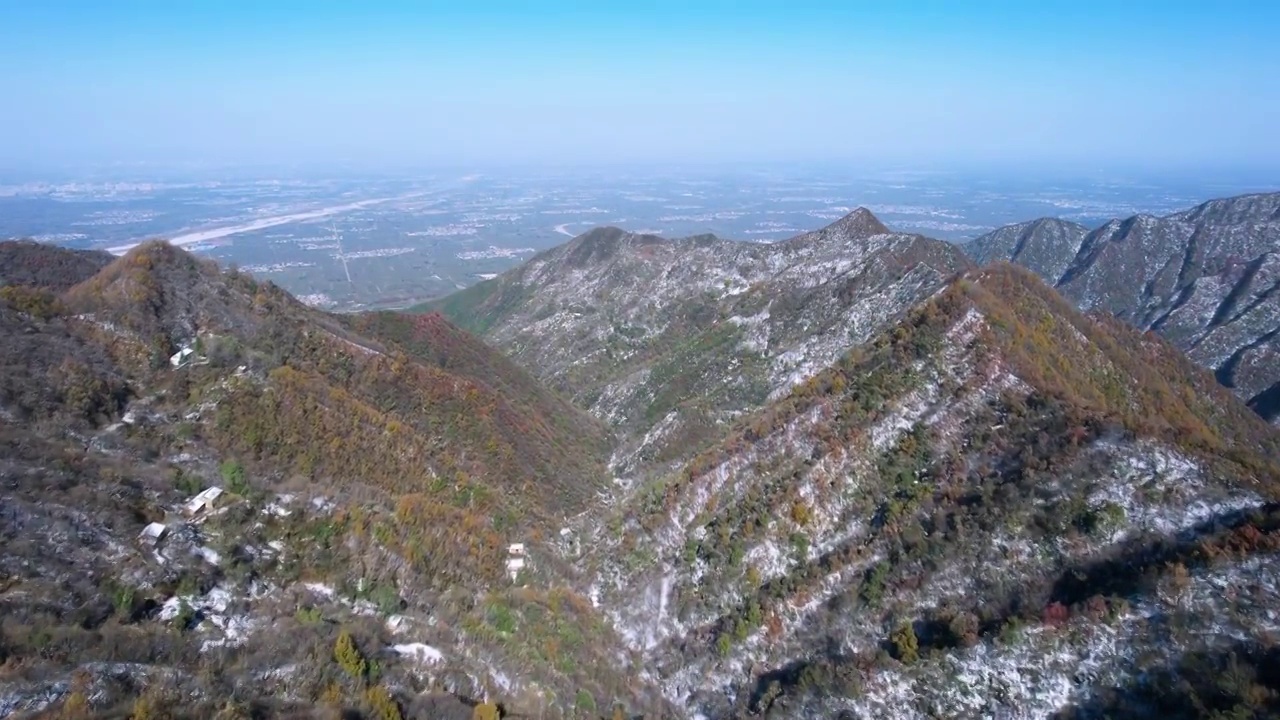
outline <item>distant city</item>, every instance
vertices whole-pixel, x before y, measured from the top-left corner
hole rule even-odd
[[[798,168],[784,169],[685,172],[669,171],[449,174],[404,178],[207,179],[148,181],[134,178],[75,182],[26,181],[0,184],[0,237],[23,237],[72,247],[106,249],[120,255],[141,241],[159,237],[281,285],[311,304],[336,311],[406,307],[492,277],[597,225],[615,225],[630,231],[674,237],[705,233],[751,242],[775,242],[825,225],[861,205],[873,210],[889,227],[961,243],[1002,225],[1051,215],[1091,226],[1137,213],[1164,214],[1216,197],[1273,189],[1237,175],[1221,180],[1210,174],[1096,175],[1071,179],[984,175],[976,173],[899,171],[856,172]]]

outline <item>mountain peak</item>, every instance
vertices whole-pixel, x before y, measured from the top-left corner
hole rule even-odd
[[[1027,267],[1053,282],[1063,275],[1077,255],[1089,231],[1087,227],[1065,220],[1047,217],[1002,227],[972,240],[966,247],[966,252],[980,265],[1002,260],[1012,261]]]
[[[1071,221],[1056,217],[1042,217],[1022,225],[1038,230],[1045,229],[1068,229],[1075,230],[1083,228],[1087,231],[1086,227]]]
[[[621,239],[627,235],[627,231],[616,226],[609,225],[607,226],[598,226],[584,232],[574,238],[570,242],[576,244],[582,244],[608,242],[613,242]]]
[[[633,233],[614,226],[600,226],[583,233],[566,244],[565,262],[570,265],[580,267],[592,262],[603,261],[612,257],[625,245],[646,245],[666,242],[663,238],[653,235]]]
[[[253,294],[260,287],[246,276],[224,276],[215,261],[200,258],[181,248],[158,240],[141,244],[116,259],[96,274],[68,290],[63,298],[77,313],[88,313],[149,338],[164,337],[175,343],[194,336],[198,331],[243,332],[256,323],[256,317],[250,310]]]
[[[858,241],[881,235],[893,234],[891,230],[886,226],[866,207],[859,206],[840,219],[819,230],[808,232],[783,242],[792,246],[814,243],[821,244],[831,242],[843,243],[851,240]]]
[[[204,261],[179,247],[175,247],[162,240],[154,240],[140,244],[108,264],[96,275],[72,289],[72,294],[82,294],[89,288],[100,291],[113,284],[142,284],[153,288],[190,286],[203,276],[215,276],[219,273],[215,263]]]
[[[883,234],[891,232],[870,210],[860,205],[854,210],[828,227],[829,230],[837,230],[851,237],[860,238]]]

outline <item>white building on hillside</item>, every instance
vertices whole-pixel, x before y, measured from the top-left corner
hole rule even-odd
[[[202,491],[186,502],[185,507],[186,515],[193,516],[212,509],[218,499],[223,493],[222,487],[211,487]]]
[[[151,522],[139,533],[138,540],[148,545],[156,545],[166,534],[167,528],[164,524],[157,522]]]
[[[170,359],[171,365],[175,368],[179,368],[184,366],[193,360],[194,350],[189,346],[184,346],[177,352],[172,355]]]
[[[506,562],[506,567],[513,583],[519,574],[526,567],[526,551],[523,543],[511,543],[508,549],[508,558]]]

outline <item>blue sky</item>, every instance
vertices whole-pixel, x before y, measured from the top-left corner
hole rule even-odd
[[[941,165],[960,163],[1095,163],[1176,166],[1246,164],[1280,166],[1280,41],[1280,3],[1225,0],[1217,3],[1151,2],[730,2],[427,2],[148,2],[0,0],[0,164],[197,161],[230,162],[347,161],[371,165],[778,161],[865,161]]]

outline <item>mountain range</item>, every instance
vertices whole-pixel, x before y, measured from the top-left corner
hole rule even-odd
[[[1250,337],[1275,306],[1267,279],[1275,206],[1264,196],[1216,202],[1166,218],[1110,223],[1095,232],[1051,220],[1003,229],[963,247],[889,229],[864,208],[819,231],[767,245],[704,236],[670,239],[598,227],[502,275],[408,313],[327,314],[304,306],[278,287],[155,242],[115,259],[32,244],[2,244],[0,378],[0,714],[19,717],[712,718],[1035,718],[1268,717],[1280,713],[1280,435],[1248,381],[1278,372],[1266,362],[1274,329]],[[1176,330],[1234,277],[1193,346]],[[1227,372],[1195,350],[1253,337]],[[1247,280],[1228,271],[1228,255],[1258,265]]]
[[[482,335],[617,429],[624,450],[611,465],[623,489],[608,520],[579,527],[594,549],[584,563],[597,572],[589,589],[674,704],[715,717],[750,715],[885,717],[1126,713],[1142,692],[1130,664],[1141,653],[1168,686],[1208,682],[1180,665],[1187,656],[1215,666],[1234,656],[1263,657],[1269,650],[1198,643],[1197,634],[1225,631],[1207,588],[1183,609],[1177,638],[1144,629],[1166,612],[1162,594],[1169,571],[1217,586],[1247,578],[1267,554],[1211,570],[1170,547],[1210,545],[1248,525],[1271,538],[1278,450],[1272,433],[1174,348],[1125,326],[1125,312],[1087,317],[1028,273],[966,260],[946,244],[889,230],[864,209],[823,230],[764,247],[704,237],[670,240],[602,228],[431,306]],[[1023,263],[1052,238],[1043,228],[1016,256]],[[1270,620],[1234,605],[1251,637]],[[1064,641],[1054,628],[1072,625],[1080,632],[1104,634],[1089,641]],[[1267,566],[1252,603],[1275,592],[1274,567]],[[1084,630],[1103,617],[1117,618],[1110,631]],[[1229,426],[1245,433],[1233,439],[1208,437]],[[1075,675],[1081,662],[1093,673],[1087,682]],[[1183,689],[1174,704],[1200,701]],[[1130,650],[1107,651],[1119,636]]]
[[[891,232],[868,211],[862,208],[826,228],[775,244],[740,243],[708,235],[672,240],[607,227],[595,229],[538,256],[510,272],[429,305],[498,346],[523,367],[612,425],[620,440],[612,465],[620,476],[629,477],[645,467],[671,465],[716,437],[733,418],[775,399],[838,358],[848,348],[862,343],[972,265],[957,247],[921,236]]]
[[[1167,338],[1196,362],[1214,371],[1218,379],[1269,421],[1280,421],[1280,293],[1280,192],[1214,200],[1185,211],[1161,217],[1142,215],[1108,222],[1093,230],[1051,217],[1006,227],[973,240],[966,248],[978,264],[1007,259],[1033,270],[1083,309],[1108,312],[1144,330],[1151,330]]]

